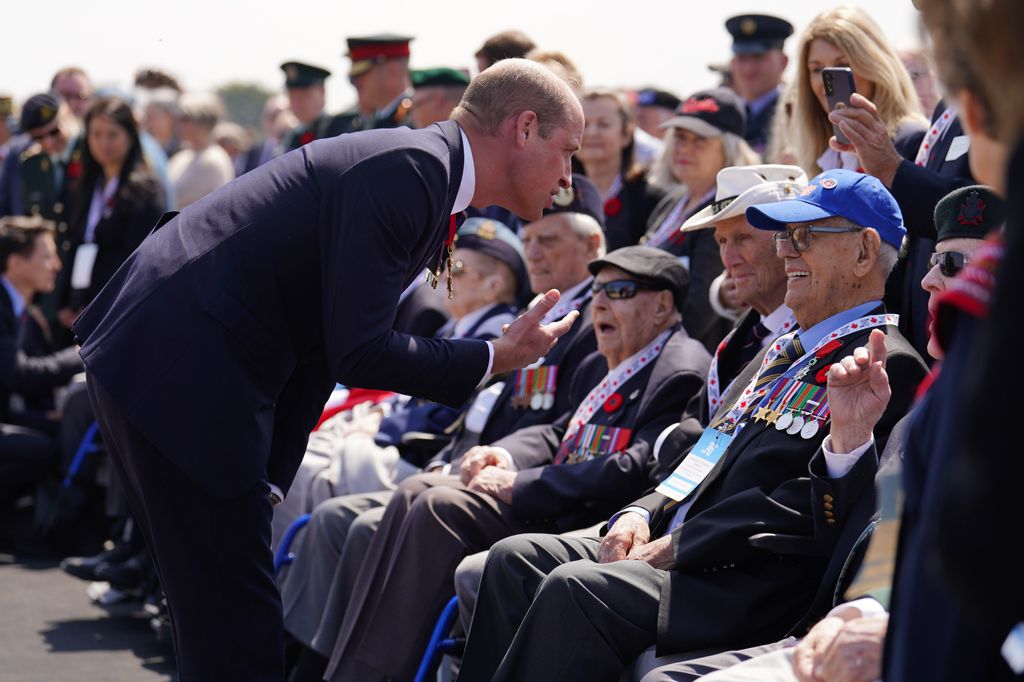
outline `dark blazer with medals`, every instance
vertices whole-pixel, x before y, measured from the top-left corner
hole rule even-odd
[[[751,420],[735,437],[722,459],[694,492],[685,523],[671,534],[676,566],[664,573],[657,639],[658,655],[718,647],[737,648],[779,640],[794,628],[807,611],[817,589],[829,556],[824,550],[805,556],[788,556],[786,544],[771,550],[753,547],[748,538],[766,532],[815,540],[809,461],[828,432],[827,425],[809,439],[779,431],[771,423]],[[923,362],[902,336],[885,328],[889,375],[894,394],[875,431],[880,443],[908,409],[916,387],[926,373]],[[666,533],[677,509],[669,498],[656,492],[633,504],[650,511],[652,538]],[[867,342],[869,330],[846,337],[841,346],[822,357],[819,368],[836,362]],[[760,367],[763,352],[740,373],[723,404],[732,405]],[[823,385],[824,375],[815,371],[804,380]]]
[[[87,369],[144,435],[190,477],[215,497],[231,497],[249,489],[263,477],[286,491],[303,454],[307,438],[336,382],[396,391],[458,406],[469,397],[487,369],[488,351],[484,341],[423,339],[394,332],[393,325],[399,295],[440,253],[463,172],[463,147],[457,123],[445,122],[424,130],[381,131],[314,142],[256,169],[182,211],[143,242],[78,319],[75,328]]]
[[[651,483],[653,445],[662,431],[674,422],[687,402],[701,391],[711,359],[702,346],[679,329],[670,337],[657,360],[646,365],[618,389],[619,406],[607,402],[587,424],[629,430],[627,448],[612,454],[597,453],[593,458],[573,463],[553,464],[573,412],[566,414],[553,423],[521,429],[492,444],[509,450],[519,471],[512,493],[512,510],[521,520],[554,525],[562,531],[581,527],[605,518],[625,501],[646,489]],[[572,383],[571,394],[574,410],[608,373],[607,361],[595,352],[581,366]]]

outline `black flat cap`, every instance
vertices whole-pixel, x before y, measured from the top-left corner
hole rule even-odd
[[[936,206],[934,213],[934,219],[937,232],[937,242],[955,238],[964,238],[983,239],[989,232],[1003,225],[1006,219],[1005,203],[987,186],[975,185],[958,189],[945,196]]]
[[[309,64],[294,61],[283,63],[280,67],[285,74],[286,78],[285,86],[288,88],[300,88],[307,87],[323,83],[332,74],[329,70]]]
[[[20,119],[20,125],[21,131],[26,132],[47,125],[56,119],[59,107],[59,102],[54,96],[48,93],[41,93],[31,97],[23,104]]]
[[[794,32],[794,28],[790,22],[775,16],[759,14],[747,14],[732,17],[725,22],[726,30],[733,36],[732,50],[734,54],[754,54],[766,52],[773,49],[782,49],[785,41]]]
[[[597,189],[589,179],[582,175],[573,173],[572,178],[572,184],[570,188],[561,190],[554,198],[552,207],[544,209],[543,215],[549,215],[563,212],[584,214],[593,217],[603,229],[605,224],[604,217],[603,203]]]
[[[588,265],[590,272],[595,275],[605,266],[613,266],[628,273],[638,279],[658,286],[673,293],[676,306],[680,310],[686,298],[689,284],[689,274],[678,258],[663,250],[644,246],[626,246],[611,252],[602,258],[591,261]]]

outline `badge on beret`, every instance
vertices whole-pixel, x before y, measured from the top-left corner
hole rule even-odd
[[[821,185],[823,189],[827,189],[830,190],[836,188],[837,184],[837,180],[830,178],[826,178],[821,181]]]
[[[959,224],[964,225],[980,226],[984,220],[984,213],[986,206],[980,194],[976,191],[972,191],[966,197],[964,201],[961,205],[959,214],[957,220]]]
[[[751,18],[746,18],[741,22],[740,29],[742,33],[749,36],[755,34],[757,31],[757,23],[755,19]]]
[[[56,112],[52,107],[45,105],[40,108],[40,115],[44,121],[48,121],[53,118]]]
[[[480,224],[477,229],[476,236],[483,239],[492,240],[496,237],[496,230],[493,222],[488,220]]]
[[[575,198],[575,194],[574,190],[571,186],[567,188],[561,188],[557,194],[555,195],[553,200],[556,205],[563,208],[570,206],[573,202]]]

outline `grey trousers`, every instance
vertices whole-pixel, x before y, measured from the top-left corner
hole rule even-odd
[[[660,595],[665,573],[641,561],[622,561],[605,564],[595,563],[601,539],[530,534],[509,538],[492,546],[487,562],[460,672],[461,680],[557,680],[574,679],[618,681],[628,665],[656,639]]]
[[[317,635],[325,618],[330,626],[332,613],[340,607],[334,600],[340,599],[343,591],[337,587],[345,579],[339,575],[342,566],[353,564],[352,557],[362,558],[362,551],[369,542],[366,526],[374,510],[379,509],[378,519],[391,495],[390,491],[370,493],[333,498],[319,504],[312,513],[311,518],[302,535],[304,540],[293,564],[286,571],[281,586],[285,629],[304,644],[324,655],[329,655],[333,637],[324,652],[315,645]],[[356,521],[365,515],[362,525]]]

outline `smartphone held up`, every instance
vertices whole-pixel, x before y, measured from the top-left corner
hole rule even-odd
[[[852,69],[845,67],[830,67],[822,69],[821,74],[829,112],[850,106],[850,99],[856,91]],[[850,144],[850,140],[842,133],[838,125],[833,124],[834,133],[837,141],[843,144]]]

